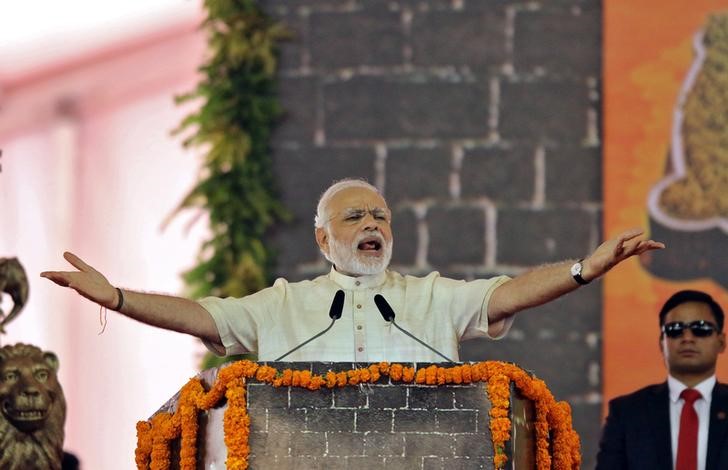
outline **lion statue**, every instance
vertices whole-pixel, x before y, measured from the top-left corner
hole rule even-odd
[[[53,352],[45,352],[35,346],[20,343],[0,348],[0,400],[2,415],[0,419],[0,469],[7,470],[49,469],[60,470],[63,454],[64,428],[66,405],[64,396],[56,375],[59,365],[58,357]]]

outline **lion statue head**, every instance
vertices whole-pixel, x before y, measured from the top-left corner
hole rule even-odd
[[[0,420],[0,468],[9,470],[32,469],[61,469],[66,404],[64,396],[56,375],[59,365],[57,356],[51,352],[45,352],[35,346],[20,343],[0,348],[0,404],[2,416]]]

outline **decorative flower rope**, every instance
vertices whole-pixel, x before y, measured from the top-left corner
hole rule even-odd
[[[392,382],[414,383],[430,385],[487,383],[486,389],[491,404],[490,427],[494,450],[494,466],[501,470],[507,461],[504,444],[510,439],[512,424],[509,418],[510,385],[514,384],[523,396],[535,404],[536,464],[537,470],[577,470],[581,465],[580,440],[572,425],[570,408],[567,402],[557,402],[543,381],[532,376],[514,364],[492,361],[461,365],[445,368],[434,365],[416,370],[399,364],[378,363],[368,367],[341,372],[330,371],[323,375],[315,375],[307,370],[280,370],[248,361],[238,361],[221,369],[211,389],[205,392],[199,378],[192,378],[180,391],[179,406],[174,414],[159,412],[148,421],[137,422],[137,445],[135,459],[138,470],[168,470],[170,466],[171,441],[180,437],[180,469],[194,470],[197,464],[198,412],[209,410],[226,398],[228,406],[223,417],[224,439],[227,449],[226,469],[243,470],[248,468],[250,422],[246,405],[246,383],[249,378],[278,387],[294,386],[314,390],[377,382],[383,376],[388,376]]]

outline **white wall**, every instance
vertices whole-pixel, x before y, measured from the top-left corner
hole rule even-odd
[[[188,224],[195,214],[182,213],[162,232],[161,225],[195,181],[200,160],[193,152],[181,149],[180,138],[169,135],[188,111],[173,105],[173,95],[191,89],[196,82],[195,70],[203,55],[204,39],[190,26],[143,43],[118,48],[113,54],[95,57],[46,76],[42,74],[15,84],[0,97],[0,166],[0,257],[18,256],[29,277],[30,295],[27,307],[16,321],[10,323],[1,343],[26,342],[56,352],[61,360],[60,378],[68,403],[65,447],[79,456],[84,469],[123,469],[134,468],[135,422],[148,417],[197,372],[202,347],[192,337],[148,327],[109,311],[104,334],[100,334],[99,307],[38,276],[41,271],[69,268],[61,256],[64,250],[73,251],[106,275],[113,284],[133,289],[181,294],[183,285],[179,274],[194,264],[197,251],[207,231],[204,217],[188,231]],[[1,305],[6,312],[11,305],[7,295]]]

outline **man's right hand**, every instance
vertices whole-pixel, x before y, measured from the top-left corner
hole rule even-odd
[[[118,293],[115,287],[109,283],[105,276],[71,252],[64,252],[63,257],[78,271],[46,271],[41,273],[40,276],[48,279],[61,286],[72,288],[82,296],[98,304],[110,309],[114,308],[118,303]]]

